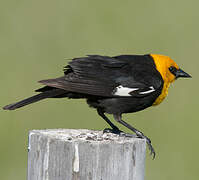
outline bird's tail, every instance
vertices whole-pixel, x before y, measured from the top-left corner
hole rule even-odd
[[[53,90],[46,91],[36,95],[23,100],[12,104],[6,105],[8,106],[3,107],[4,110],[14,110],[21,107],[25,106],[29,104],[34,103],[43,99],[55,97],[63,94],[64,92],[64,90],[60,89],[51,89]]]

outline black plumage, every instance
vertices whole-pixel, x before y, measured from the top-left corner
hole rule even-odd
[[[161,93],[164,83],[160,73],[157,69],[152,57],[149,55],[124,55],[112,57],[95,55],[88,55],[90,56],[79,58],[75,58],[64,68],[64,76],[55,79],[41,80],[39,82],[46,86],[37,90],[40,94],[16,103],[4,107],[4,109],[12,110],[46,98],[61,98],[65,97],[72,98],[85,98],[90,106],[97,109],[98,114],[109,123],[112,128],[111,132],[118,133],[122,132],[103,114],[108,113],[113,114],[115,119],[122,124],[136,133],[138,137],[145,138],[150,148],[151,152],[155,155],[150,139],[143,135],[143,133],[137,130],[122,120],[120,116],[124,113],[127,113],[139,111],[151,106]]]
[[[134,112],[144,109],[152,105],[155,100],[161,93],[163,82],[162,78],[160,74],[156,69],[152,58],[148,55],[143,56],[133,55],[125,55],[113,57],[101,56],[93,55],[88,57],[80,58],[76,58],[71,61],[65,70],[65,75],[62,77],[54,79],[43,80],[39,82],[47,86],[39,90],[43,92],[47,90],[46,88],[52,87],[66,90],[65,96],[72,98],[86,98],[88,103],[91,107],[98,108],[102,109],[104,112],[112,114],[118,114]],[[122,96],[114,95],[115,88],[121,85],[124,87],[133,88],[139,88],[139,89],[130,93],[130,96]],[[147,94],[140,94],[140,92],[147,91],[152,85],[155,90],[153,93]]]

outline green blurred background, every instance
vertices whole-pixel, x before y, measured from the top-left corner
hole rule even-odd
[[[147,150],[146,167],[146,180],[152,180],[185,179],[198,180],[198,153],[199,149],[198,136],[198,128],[199,124],[197,115],[198,107],[198,69],[199,61],[198,57],[199,37],[199,1],[193,0],[160,0],[140,1],[126,0],[122,1],[112,0],[95,1],[91,0],[37,0],[31,1],[21,0],[0,1],[0,59],[1,95],[0,107],[35,94],[33,90],[41,87],[37,82],[38,80],[60,76],[63,74],[62,70],[70,58],[91,54],[112,55],[157,53],[171,56],[184,70],[192,75],[193,79],[181,79],[174,83],[170,89],[169,95],[160,106],[136,113],[125,115],[124,119],[142,131],[151,138],[157,153],[156,160],[152,160]],[[27,149],[28,131],[32,129],[61,128],[84,128],[101,130],[108,125],[96,114],[95,110],[88,108],[84,100],[50,99],[23,108],[12,112],[0,110],[0,180],[25,180],[27,165]],[[126,129],[120,126],[122,130],[127,131]]]

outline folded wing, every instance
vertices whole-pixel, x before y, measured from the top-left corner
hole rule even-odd
[[[154,80],[154,74],[150,72],[147,72],[147,68],[144,68],[144,71],[142,73],[142,69],[135,69],[133,63],[119,58],[110,57],[106,56],[90,55],[91,56],[80,58],[76,58],[71,61],[68,66],[66,66],[64,71],[65,75],[62,77],[54,79],[41,80],[39,82],[47,86],[58,88],[73,92],[98,96],[106,97],[125,96],[129,97],[130,96],[143,97],[155,92],[159,88],[162,86],[162,82],[158,78]],[[146,81],[142,79],[147,75]],[[141,80],[139,78],[141,74]]]

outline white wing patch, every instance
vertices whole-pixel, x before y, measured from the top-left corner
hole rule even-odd
[[[117,87],[116,87],[114,91],[114,95],[123,96],[131,96],[129,93],[133,91],[140,89],[138,88],[132,88],[124,87],[121,85]]]
[[[149,87],[150,90],[141,92],[138,94],[147,94],[155,91],[154,87],[152,86]]]
[[[132,92],[135,91],[139,90],[139,88],[132,88],[124,87],[121,85],[119,85],[119,86],[115,88],[113,93],[114,95],[123,96],[131,96],[130,92],[131,94]],[[147,91],[139,92],[139,94],[148,94],[154,92],[155,90],[153,86],[150,86]]]

